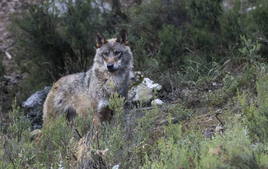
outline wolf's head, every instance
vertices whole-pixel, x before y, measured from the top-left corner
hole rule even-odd
[[[133,58],[131,50],[127,44],[127,35],[126,31],[122,30],[117,38],[106,40],[102,35],[98,34],[96,39],[97,45],[96,54],[94,59],[94,63],[97,68],[103,71],[108,71],[112,73],[120,72],[120,71],[128,69],[133,67]]]

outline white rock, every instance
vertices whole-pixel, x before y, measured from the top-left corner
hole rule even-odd
[[[252,6],[254,7],[250,7],[246,9],[246,12],[249,12],[256,9],[256,6]]]
[[[149,88],[145,85],[143,83],[134,88],[135,94],[135,95],[133,99],[133,101],[138,101],[145,102],[150,101],[153,97],[153,89]]]
[[[46,86],[43,90],[40,90],[31,95],[27,100],[22,103],[22,107],[27,108],[32,108],[36,106],[40,106],[40,105],[42,106],[45,99],[51,87]]]
[[[121,164],[118,164],[114,166],[113,165],[112,169],[119,169],[120,165]]]
[[[7,57],[10,61],[12,59],[12,55],[7,51],[5,51],[6,58]]]
[[[128,96],[131,102],[132,101],[138,101],[147,103],[151,101],[156,93],[157,92],[162,89],[162,86],[160,84],[156,83],[154,83],[151,79],[147,78],[144,78],[142,82],[136,86],[130,89]]]
[[[223,132],[224,128],[223,126],[219,125],[217,125],[215,129],[215,132],[218,132],[216,133],[221,132],[219,133]]]
[[[164,103],[162,100],[158,99],[154,99],[153,101],[152,99],[151,105],[155,105],[153,106],[158,105],[163,105]]]
[[[64,169],[63,162],[62,160],[61,160],[58,166],[60,167],[57,169]]]
[[[151,79],[147,78],[144,78],[143,82],[141,82],[147,86],[147,87],[155,90],[158,91],[162,89],[162,86],[160,84],[156,83],[154,83]]]
[[[42,133],[43,132],[39,129],[37,129],[30,132],[31,139],[32,138],[34,138],[40,136]]]

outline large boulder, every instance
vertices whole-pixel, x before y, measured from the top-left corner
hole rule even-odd
[[[51,87],[46,87],[42,90],[40,90],[31,95],[27,100],[22,103],[22,106],[25,110],[27,114],[27,115],[30,119],[32,121],[33,129],[37,129],[43,127],[41,126],[42,122],[42,117],[43,113],[42,110],[43,108],[43,104],[49,91]]]

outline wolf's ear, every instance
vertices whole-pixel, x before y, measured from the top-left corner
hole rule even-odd
[[[123,44],[127,45],[128,44],[127,35],[127,31],[124,29],[122,29],[119,34],[119,36],[118,36],[116,41]]]
[[[104,44],[106,43],[106,41],[103,35],[99,33],[97,33],[96,38],[96,47],[99,48]]]

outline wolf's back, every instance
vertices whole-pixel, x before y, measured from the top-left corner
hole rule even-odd
[[[43,123],[45,124],[51,119],[53,119],[62,114],[67,113],[71,110],[76,110],[76,112],[72,112],[79,114],[86,111],[83,109],[87,109],[91,106],[89,106],[89,102],[90,102],[88,94],[88,90],[87,90],[89,85],[91,72],[89,71],[85,73],[80,73],[68,75],[61,78],[55,83],[53,85],[49,93],[48,94],[43,107]]]

